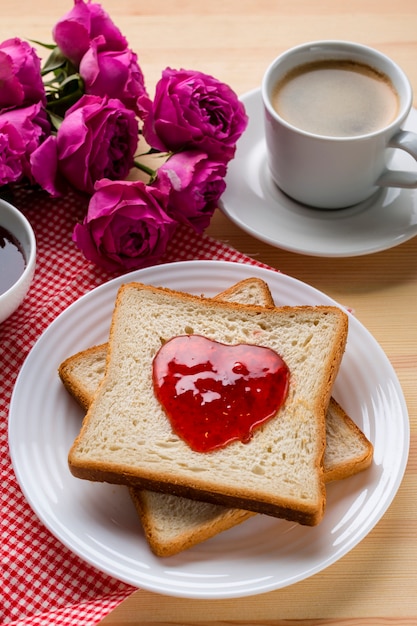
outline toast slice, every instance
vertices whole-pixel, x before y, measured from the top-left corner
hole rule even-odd
[[[119,289],[112,320],[105,375],[68,456],[70,472],[81,478],[119,483],[268,514],[312,525],[321,521],[325,504],[325,493],[322,463],[325,446],[325,414],[346,343],[348,322],[346,314],[337,307],[297,307],[265,308],[216,301],[131,282]],[[283,357],[290,370],[289,393],[284,406],[275,417],[256,430],[249,444],[236,442],[209,453],[198,453],[173,432],[164,412],[154,394],[152,383],[152,362],[162,343],[173,337],[193,333],[227,344],[252,343],[271,348]]]
[[[140,516],[147,540],[153,552],[158,556],[172,556],[240,523],[254,514],[240,509],[231,509],[226,507],[146,490],[131,488],[130,494]],[[326,416],[326,446],[324,458],[324,476],[326,482],[342,479],[355,474],[369,467],[372,460],[373,449],[372,445],[361,431],[332,397]],[[103,378],[106,364],[107,343],[80,352],[66,359],[59,367],[59,374],[65,386],[81,406],[87,411]],[[267,284],[260,279],[253,277],[239,282],[217,296],[216,299],[266,306],[273,306],[274,302]]]

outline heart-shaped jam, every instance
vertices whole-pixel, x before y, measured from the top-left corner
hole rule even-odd
[[[289,370],[282,358],[272,349],[249,344],[227,345],[196,335],[185,335],[172,338],[161,347],[153,361],[153,381],[155,394],[167,414],[174,432],[179,436],[195,451],[206,452],[222,447],[235,440],[246,443],[251,439],[254,429],[275,415],[286,399],[289,383]]]

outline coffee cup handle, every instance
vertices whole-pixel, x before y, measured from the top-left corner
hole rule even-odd
[[[417,172],[397,171],[387,169],[377,181],[377,186],[388,187],[417,188]],[[392,137],[388,144],[388,147],[395,148],[403,150],[412,156],[417,162],[417,134],[411,131],[401,130]]]

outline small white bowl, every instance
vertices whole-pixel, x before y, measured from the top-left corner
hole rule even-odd
[[[16,208],[4,200],[0,199],[0,226],[10,233],[19,243],[25,259],[25,267],[23,272],[13,285],[0,295],[0,324],[9,317],[20,305],[24,299],[28,291],[33,278],[36,262],[36,239],[32,228],[30,224],[23,214]],[[0,267],[0,272],[5,271],[5,267]]]

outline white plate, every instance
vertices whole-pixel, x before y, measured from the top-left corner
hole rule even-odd
[[[199,294],[212,295],[249,276],[258,276],[268,282],[277,304],[335,304],[331,299],[306,284],[274,271],[235,263],[212,261],[194,261],[169,264],[138,271],[100,286],[74,303],[55,320],[36,343],[22,367],[13,393],[10,412],[9,443],[16,476],[31,507],[54,535],[75,553],[104,572],[133,585],[169,595],[193,598],[218,598],[246,596],[284,587],[306,578],[335,562],[358,544],[380,519],[393,499],[400,484],[407,460],[409,441],[409,428],[407,410],[398,380],[386,356],[371,335],[355,318],[351,316],[348,344],[333,393],[375,445],[375,455],[373,467],[359,475],[329,486],[327,511],[321,525],[311,528],[259,515],[236,527],[175,557],[160,559],[152,555],[143,536],[133,505],[124,487],[89,482],[74,478],[67,468],[67,453],[80,427],[82,412],[65,390],[57,375],[57,368],[61,361],[75,352],[106,340],[116,292],[119,285],[131,279]]]
[[[280,248],[312,256],[333,257],[344,257],[364,255],[393,247],[417,236],[417,190],[383,189],[370,200],[350,208],[335,210],[318,210],[297,203],[281,192],[270,177],[266,161],[262,100],[259,88],[244,95],[241,99],[245,106],[249,119],[248,127],[238,142],[235,158],[229,163],[226,179],[227,186],[220,202],[221,209],[232,221],[245,231],[262,241]],[[402,151],[396,149],[392,169],[417,169],[411,157]],[[405,127],[417,132],[417,111],[412,109]]]

